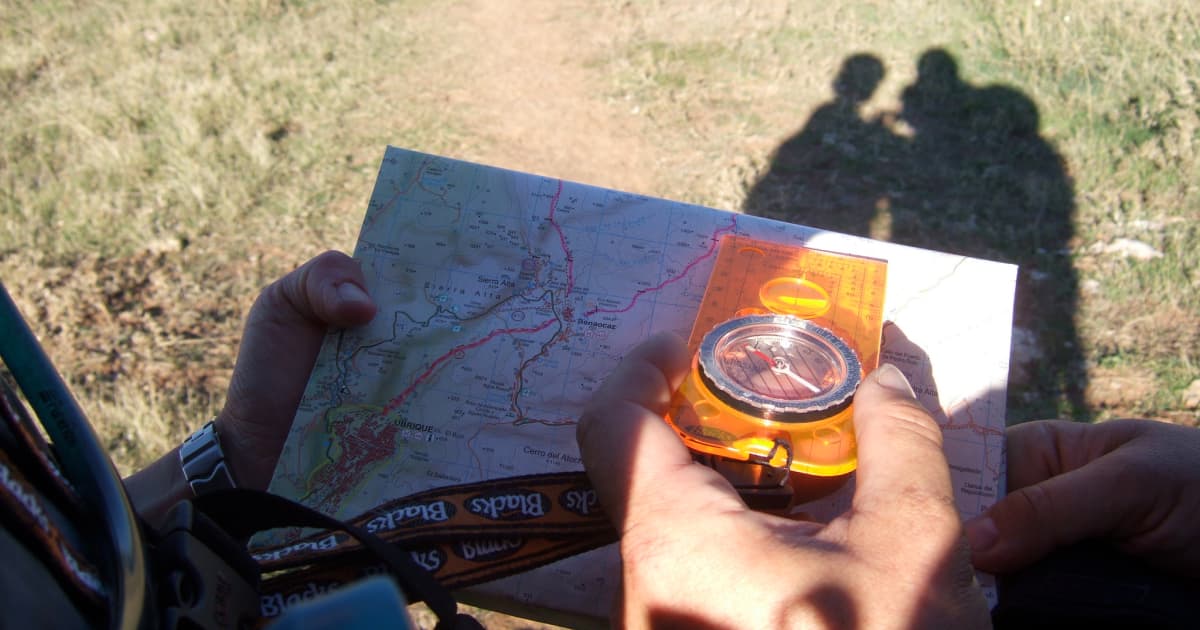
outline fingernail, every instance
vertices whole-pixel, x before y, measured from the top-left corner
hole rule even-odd
[[[884,387],[911,397],[915,398],[915,392],[906,377],[898,368],[891,364],[884,363],[876,370],[875,374],[876,382]]]
[[[337,286],[336,290],[338,298],[343,304],[354,303],[358,303],[373,304],[373,302],[364,290],[355,283],[347,281]]]
[[[980,553],[988,550],[996,543],[999,537],[999,531],[993,519],[987,516],[977,516],[964,524],[967,541],[973,552]]]

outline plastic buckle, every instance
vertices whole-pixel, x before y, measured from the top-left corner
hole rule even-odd
[[[715,470],[727,479],[751,509],[760,510],[783,510],[790,506],[794,493],[792,486],[788,483],[790,471],[791,451],[787,444],[777,440],[774,448],[765,457],[753,455],[749,461],[741,461],[692,451],[693,459]],[[783,447],[787,455],[787,465],[781,467],[770,464],[775,457],[777,449]]]
[[[257,565],[242,546],[186,500],[176,505],[168,515],[153,557],[154,569],[159,586],[158,597],[162,628],[237,628],[253,626],[260,615],[258,589],[259,571]]]
[[[200,496],[209,492],[237,487],[225,459],[215,427],[215,421],[211,420],[181,443],[179,451],[180,462],[185,477],[194,496]]]

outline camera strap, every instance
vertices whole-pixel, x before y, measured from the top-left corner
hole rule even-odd
[[[109,595],[96,566],[84,552],[79,529],[88,527],[91,522],[76,491],[61,473],[52,453],[23,406],[5,382],[0,382],[0,520],[3,526],[25,545],[51,573],[84,614],[99,615],[107,605]]]
[[[3,508],[3,526],[23,540],[26,544],[56,576],[66,592],[89,613],[97,613],[107,604],[108,596],[97,569],[80,550],[72,538],[60,525],[61,517],[46,501],[36,486],[29,482],[5,452],[0,449],[0,504]]]

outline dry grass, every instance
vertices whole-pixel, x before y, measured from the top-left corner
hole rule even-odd
[[[1068,300],[1069,311],[1031,308],[1017,322],[1031,330],[1043,359],[1014,386],[1014,418],[1065,413],[1097,418],[1119,413],[1186,416],[1177,394],[1197,376],[1195,330],[1200,327],[1197,257],[1200,19],[1190,3],[815,3],[710,2],[683,6],[657,2],[557,3],[360,3],[337,9],[304,2],[8,3],[1,11],[0,93],[6,113],[0,121],[0,271],[71,378],[126,469],[144,462],[219,405],[241,317],[258,287],[324,247],[350,248],[382,147],[390,143],[728,208],[754,207],[786,141],[818,127],[812,113],[835,98],[831,85],[844,61],[857,52],[877,57],[884,71],[877,89],[855,114],[891,134],[863,139],[857,159],[824,166],[840,183],[793,177],[782,182],[788,218],[1023,263],[1029,294]],[[963,171],[941,156],[932,175],[903,172],[914,153],[883,144],[918,137],[905,113],[904,90],[916,83],[918,59],[936,46],[948,52],[965,87],[1007,86],[1040,113],[1038,145],[1061,157],[1067,199],[1053,238],[981,220],[980,198],[995,197],[1023,211],[1029,197],[1002,194],[1016,179],[999,177],[1013,143],[955,130],[950,144],[984,143],[992,173]],[[1088,371],[1150,382],[1143,396],[1113,401],[1089,395]],[[1163,256],[1140,262],[1105,249],[1121,238],[1143,241]],[[854,143],[858,120],[844,120],[821,132]],[[1015,249],[1040,239],[1056,246],[1033,257]],[[847,219],[858,205],[870,216]],[[919,223],[905,238],[904,221]]]
[[[1191,1],[799,2],[609,0],[605,2],[355,2],[346,7],[299,1],[5,2],[0,11],[0,273],[126,470],[145,463],[220,406],[244,312],[259,287],[327,246],[350,250],[383,146],[392,144],[721,207],[742,209],[1023,264],[1017,320],[1039,358],[1014,373],[1012,420],[1063,413],[1091,419],[1132,413],[1195,423],[1179,394],[1198,376],[1200,313],[1200,14]],[[955,63],[967,106],[953,115],[916,107],[904,90],[918,84],[917,60],[937,47]],[[836,97],[831,83],[847,59],[862,52],[878,60],[884,73],[867,102],[832,122],[812,118]],[[1036,108],[1034,133],[1002,135],[977,116],[1002,104]],[[1162,256],[1138,261],[1112,248],[1123,239],[1140,240]],[[1027,219],[1038,203],[1052,210],[1048,229]]]

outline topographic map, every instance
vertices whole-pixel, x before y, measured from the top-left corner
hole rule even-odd
[[[959,509],[965,518],[979,513],[1003,494],[1005,403],[1015,266],[927,251],[712,209],[485,166],[388,147],[355,250],[380,311],[368,326],[328,334],[269,489],[344,519],[389,500],[434,487],[530,473],[582,469],[573,432],[580,409],[625,352],[655,331],[672,330],[687,337],[703,294],[721,235],[736,233],[763,240],[884,259],[889,263],[882,360],[900,366],[943,428]],[[478,588],[485,596],[586,616],[605,617],[619,577],[615,548],[605,548]],[[852,487],[802,509],[827,519],[846,508]]]

